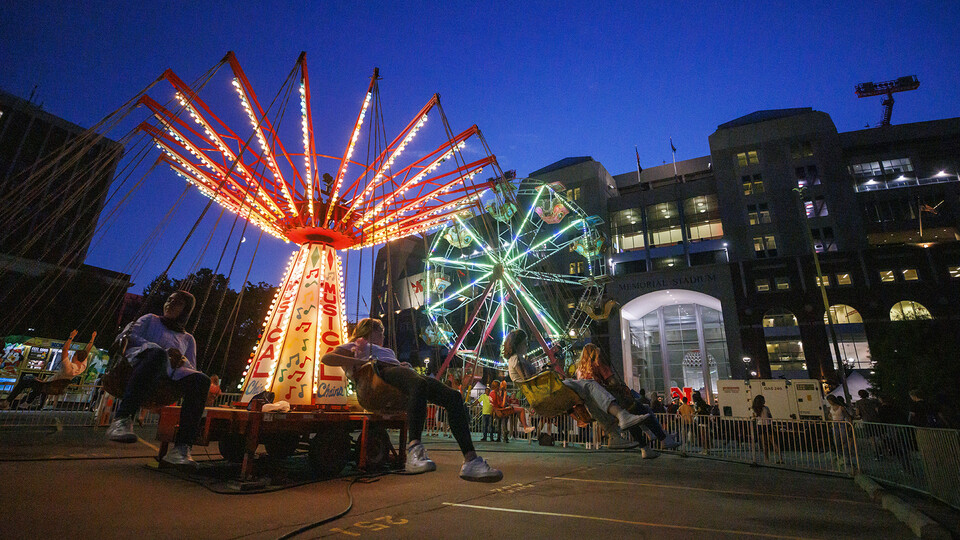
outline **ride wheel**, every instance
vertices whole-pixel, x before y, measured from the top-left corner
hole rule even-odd
[[[332,426],[321,429],[311,440],[308,453],[309,461],[315,472],[324,477],[332,477],[338,475],[351,459],[351,439],[348,432],[340,427]]]
[[[503,179],[497,179],[498,185],[484,196],[495,198],[484,205],[485,213],[478,215],[462,212],[444,232],[435,235],[428,252],[425,293],[426,313],[430,321],[422,336],[427,343],[450,350],[441,371],[445,370],[454,356],[459,357],[465,368],[478,365],[502,370],[507,368],[499,354],[500,344],[508,331],[522,327],[530,337],[529,358],[536,364],[551,363],[558,367],[572,342],[589,334],[589,319],[578,311],[582,305],[592,304],[603,292],[604,254],[607,248],[599,217],[589,215],[564,193],[562,185],[522,179],[517,187]]]
[[[218,442],[218,449],[221,455],[228,461],[232,463],[242,463],[246,448],[246,439],[243,434],[235,433],[225,433]]]
[[[276,459],[282,459],[293,455],[298,449],[301,438],[301,434],[294,432],[283,432],[270,435],[263,443],[269,456]]]
[[[377,426],[368,427],[366,445],[365,443],[366,458],[365,469],[375,469],[383,466],[388,462],[390,455],[394,448],[390,439],[388,431],[384,428]],[[359,454],[361,447],[361,439],[357,440],[357,458],[359,463]]]

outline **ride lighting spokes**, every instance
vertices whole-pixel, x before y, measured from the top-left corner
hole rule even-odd
[[[242,388],[244,402],[265,389],[294,405],[343,404],[346,395],[342,370],[320,364],[318,358],[345,340],[342,264],[336,250],[358,249],[439,228],[470,207],[480,208],[480,195],[494,183],[475,179],[487,168],[502,176],[495,157],[488,154],[479,129],[475,125],[457,134],[449,128],[438,94],[434,94],[395,137],[387,140],[378,88],[379,72],[374,70],[352,126],[332,136],[342,137],[343,149],[325,154],[318,153],[313,119],[332,113],[312,103],[305,54],[301,53],[275,98],[260,99],[232,51],[217,66],[229,66],[229,78],[218,85],[215,71],[199,90],[188,85],[169,69],[160,78],[172,86],[172,96],[157,100],[145,94],[138,100],[153,116],[139,126],[162,153],[159,160],[213,201],[272,235],[301,245],[289,264],[280,289],[265,320],[262,336],[248,363]],[[367,149],[367,163],[357,161],[358,147]],[[284,115],[286,106],[293,105],[298,112]],[[464,159],[464,149],[474,149],[471,159]],[[219,97],[207,97],[206,91],[219,92]],[[283,139],[299,141],[288,148]]]

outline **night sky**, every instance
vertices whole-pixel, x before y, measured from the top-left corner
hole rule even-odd
[[[193,81],[233,49],[261,97],[275,94],[301,51],[307,51],[319,152],[341,154],[373,67],[379,67],[388,135],[392,135],[437,91],[455,132],[478,123],[503,169],[516,169],[522,176],[564,157],[590,155],[614,174],[635,170],[634,144],[645,168],[671,160],[668,138],[672,136],[679,160],[709,154],[707,138],[719,124],[756,110],[807,106],[829,113],[840,131],[860,129],[881,121],[880,98],[856,99],[855,84],[917,74],[921,89],[896,95],[894,124],[960,116],[960,2],[726,2],[707,8],[696,2],[269,2],[52,2],[5,0],[0,7],[0,88],[25,98],[38,86],[34,100],[49,112],[88,128],[170,68],[187,81]],[[131,257],[183,189],[182,181],[166,169],[152,173],[118,225],[108,229],[92,248],[86,263],[120,271],[129,269]],[[206,201],[194,192],[174,217],[174,224],[134,280],[136,293],[166,266]],[[292,245],[265,238],[250,280],[278,283]],[[349,313],[354,317],[357,289],[368,297],[370,257],[367,253],[363,279],[348,277]],[[233,280],[242,280],[256,233],[247,231]],[[171,275],[179,278],[200,251],[195,241]],[[213,267],[225,241],[217,237],[201,266]],[[235,99],[222,106],[238,107]]]

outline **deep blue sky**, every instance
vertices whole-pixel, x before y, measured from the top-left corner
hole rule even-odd
[[[566,156],[592,155],[614,174],[635,170],[634,144],[645,167],[670,160],[668,138],[672,136],[681,160],[708,154],[707,136],[721,123],[756,110],[808,106],[829,113],[841,132],[878,123],[881,113],[880,98],[857,99],[852,89],[859,82],[916,74],[922,83],[918,91],[897,95],[894,124],[960,116],[960,2],[717,2],[713,8],[698,2],[163,2],[51,2],[6,0],[0,8],[0,88],[24,97],[38,84],[36,99],[48,111],[85,127],[97,123],[169,67],[190,82],[234,49],[261,97],[275,93],[301,50],[307,50],[320,151],[339,154],[372,68],[379,65],[389,134],[437,91],[456,130],[478,123],[504,169],[517,169],[521,176]],[[120,271],[183,187],[178,178],[164,171],[150,176],[133,213],[90,252],[89,263]],[[203,204],[195,194],[137,280],[138,288],[164,267]],[[251,279],[277,283],[291,246],[269,240]],[[347,284],[353,299],[357,280]]]

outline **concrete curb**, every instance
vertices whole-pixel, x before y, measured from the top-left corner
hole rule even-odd
[[[895,495],[887,491],[875,481],[862,473],[858,473],[854,478],[855,482],[866,491],[869,497],[891,513],[900,521],[909,527],[917,538],[941,540],[949,540],[953,537],[945,528],[922,513]]]

